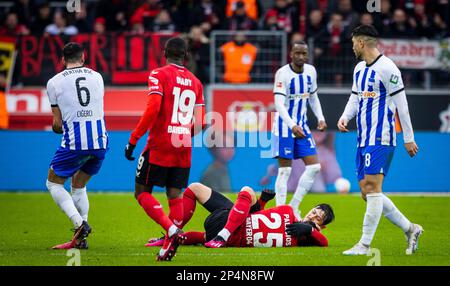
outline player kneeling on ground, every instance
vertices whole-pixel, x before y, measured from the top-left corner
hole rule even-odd
[[[239,193],[235,204],[223,195],[200,183],[192,183],[183,194],[184,210],[184,222],[189,221],[194,212],[197,200],[210,214],[204,221],[205,232],[185,232],[186,239],[182,245],[202,244],[210,248],[217,248],[226,246],[235,247],[279,247],[302,246],[328,246],[328,240],[320,231],[335,218],[332,208],[327,204],[320,204],[314,208],[300,221],[296,219],[293,208],[288,205],[284,205],[264,210],[265,204],[275,196],[274,191],[264,190],[258,200],[256,194],[250,187],[243,187]],[[161,239],[151,239],[146,246],[158,246],[162,243]]]

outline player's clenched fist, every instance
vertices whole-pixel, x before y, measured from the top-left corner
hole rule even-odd
[[[410,157],[414,157],[417,153],[419,149],[416,143],[414,141],[412,142],[403,144],[405,145],[406,152],[407,151],[410,156]]]
[[[135,157],[131,156],[133,155],[134,148],[135,150],[136,145],[134,145],[130,143],[128,143],[125,147],[125,156],[128,160],[132,161],[135,160]]]
[[[338,129],[342,132],[349,132],[349,130],[347,128],[347,123],[348,123],[346,119],[342,118],[340,118],[337,124]]]
[[[326,130],[327,129],[327,125],[325,121],[322,120],[318,122],[318,126],[317,129],[322,132]]]
[[[307,223],[297,222],[293,222],[295,223],[289,224],[286,227],[286,232],[287,234],[292,236],[297,237],[305,235],[310,235],[313,229],[313,227],[311,224]]]

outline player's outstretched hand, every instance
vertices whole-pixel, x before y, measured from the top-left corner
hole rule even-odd
[[[406,143],[404,145],[406,150],[410,156],[410,157],[414,157],[417,153],[419,149],[416,143],[413,141],[414,142]]]
[[[265,189],[263,190],[262,191],[260,197],[262,201],[267,202],[271,200],[275,197],[275,191],[270,189]]]
[[[318,126],[317,129],[322,132],[326,130],[327,129],[327,125],[325,121],[322,120],[318,122]]]
[[[348,128],[347,130],[347,125],[348,123],[346,119],[342,118],[340,118],[337,124],[338,129],[342,132],[349,132]]]
[[[133,155],[134,148],[135,150],[136,145],[134,145],[130,143],[128,143],[125,147],[125,155],[126,159],[130,160],[131,161],[135,160],[135,157],[131,156]]]
[[[312,225],[308,223],[299,222],[295,222],[291,224],[288,224],[286,227],[286,233],[289,235],[297,237],[305,235],[309,235],[312,233],[313,227]]]
[[[292,127],[292,133],[293,133],[295,137],[302,138],[306,137],[306,136],[303,131],[303,130],[300,126],[296,125]]]

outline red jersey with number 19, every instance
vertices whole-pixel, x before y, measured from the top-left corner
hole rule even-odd
[[[201,82],[188,70],[184,67],[173,64],[169,64],[163,67],[153,70],[148,77],[149,95],[156,94],[162,96],[162,100],[159,112],[156,120],[150,130],[146,146],[144,152],[149,148],[149,163],[165,167],[176,167],[187,168],[191,166],[191,130],[193,123],[194,106],[204,105],[203,88]],[[136,129],[131,137],[138,132]]]

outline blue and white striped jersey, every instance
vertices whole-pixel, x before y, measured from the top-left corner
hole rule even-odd
[[[289,63],[281,68],[276,72],[273,91],[275,95],[280,94],[285,96],[284,105],[290,117],[293,121],[290,123],[284,121],[279,113],[277,113],[274,120],[273,133],[278,137],[281,129],[281,137],[292,137],[291,125],[297,125],[303,128],[305,134],[310,134],[311,132],[308,126],[307,113],[307,107],[311,96],[317,92],[317,74],[314,66],[308,64],[304,64],[303,72],[301,74],[294,72]]]
[[[363,61],[359,62],[354,69],[352,93],[356,95],[358,99],[357,118],[357,133],[358,131],[357,141],[358,147],[381,145],[392,146],[396,146],[395,117],[396,108],[392,96],[404,91],[404,87],[400,71],[392,60],[381,54],[372,64],[368,65]]]
[[[47,92],[51,106],[58,106],[61,111],[63,123],[63,135],[61,147],[72,150],[86,150],[107,149],[108,139],[104,118],[103,102],[104,94],[104,84],[102,76],[97,72],[85,67],[80,67],[65,70],[59,73],[49,80],[47,84]]]

